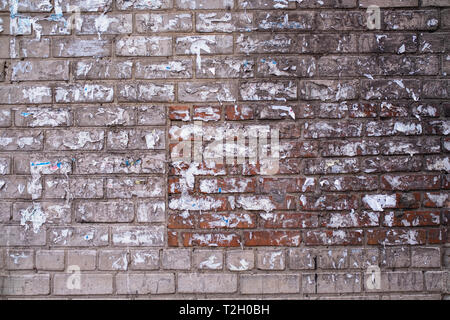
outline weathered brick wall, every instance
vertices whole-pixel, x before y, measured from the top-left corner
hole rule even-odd
[[[389,299],[406,298],[435,299],[448,298],[450,275],[448,238],[450,146],[449,130],[450,0],[0,0],[0,240],[1,296],[7,298],[55,297],[186,298],[350,298]],[[231,148],[237,132],[257,136],[264,131],[279,132],[280,144],[278,167],[272,162],[179,161],[180,141],[201,154]],[[381,29],[367,27],[369,5],[381,6]],[[223,137],[224,146],[209,143]],[[274,136],[260,148],[273,144]]]

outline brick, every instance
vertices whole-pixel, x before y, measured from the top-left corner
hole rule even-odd
[[[212,247],[237,247],[241,245],[240,237],[238,234],[230,233],[182,233],[183,245],[186,246]]]
[[[267,274],[263,275],[240,275],[241,287],[241,294],[273,294],[294,293],[298,293],[300,289],[300,280],[298,275],[270,275]]]
[[[404,230],[400,229],[396,229],[384,230],[380,229],[378,230],[368,230],[367,235],[367,243],[370,245],[381,244],[390,246],[395,245],[416,245],[425,244],[426,240],[426,231],[422,229]]]
[[[267,57],[267,58],[258,59],[257,68],[258,73],[265,77],[275,76],[288,77],[313,77],[316,73],[316,68],[315,59],[312,57]]]
[[[389,11],[384,13],[384,21],[387,30],[434,30],[438,28],[439,20],[438,11],[430,10],[417,10],[413,11]]]
[[[27,270],[34,269],[35,266],[34,261],[34,250],[6,250],[6,257],[5,262],[7,270]]]
[[[131,250],[131,261],[130,268],[133,270],[157,270],[159,267],[160,259],[159,254],[159,250]]]
[[[196,0],[192,1],[178,0],[174,0],[175,6],[176,8],[185,9],[200,9],[204,10],[209,9],[225,9],[229,10],[234,8],[234,1],[232,0]]]
[[[284,270],[285,268],[285,255],[283,251],[259,251],[258,249],[257,254],[257,269],[262,270]]]
[[[449,276],[448,272],[438,271],[427,271],[429,272],[425,272],[424,276],[425,280],[425,287],[428,293],[429,292],[444,292],[448,291],[448,276]]]
[[[357,200],[355,196],[349,195],[337,195],[327,194],[321,197],[313,196],[306,196],[304,195],[300,196],[300,208],[303,210],[314,210],[312,211],[321,210],[349,210],[357,208]]]
[[[179,60],[169,60],[171,61],[164,60],[138,61],[136,64],[136,78],[141,79],[160,79],[183,78],[191,78],[193,73],[192,68],[192,61],[189,59],[181,59]]]
[[[278,34],[274,35],[270,34],[262,33],[257,35],[252,35],[240,34],[237,39],[237,52],[242,53],[248,54],[253,53],[261,54],[276,53],[292,53],[296,52],[296,46],[298,42],[297,37],[289,34]]]
[[[319,218],[317,214],[299,213],[267,213],[265,214],[260,214],[260,224],[265,228],[281,228],[285,229],[306,228],[313,228],[318,226],[318,222]]]
[[[363,240],[363,230],[331,230],[329,231],[307,231],[304,237],[304,241],[306,245],[353,245],[362,244]]]
[[[55,89],[55,101],[58,103],[71,103],[94,102],[112,102],[114,94],[114,88],[108,85],[92,84],[87,84],[83,86],[81,85],[68,85],[57,87]]]
[[[112,243],[117,246],[162,246],[164,243],[164,228],[160,226],[150,226],[146,227],[138,226],[118,226],[112,228]]]
[[[237,95],[237,89],[235,84],[231,82],[214,83],[208,82],[178,82],[178,100],[181,102],[227,102],[236,101]]]
[[[415,247],[417,248],[412,248],[412,252],[411,256],[412,258],[411,262],[413,267],[426,268],[441,267],[441,253],[440,248],[424,247]]]
[[[70,0],[59,4],[63,12],[65,12],[69,11],[69,6],[75,6],[79,8],[81,12],[97,12],[108,11],[112,6],[112,1],[108,0],[98,0],[93,2],[88,0]]]
[[[12,40],[10,48],[10,56],[14,58],[46,58],[50,57],[51,52],[50,45],[50,39],[41,39],[40,41],[36,39],[22,39],[20,40]]]
[[[117,0],[116,2],[116,6],[118,10],[130,10],[134,9],[139,10],[156,10],[172,8],[173,6],[173,0],[163,0],[155,2],[151,1],[151,2],[144,0]]]
[[[48,150],[99,150],[103,149],[104,141],[104,131],[102,130],[93,129],[83,130],[78,129],[73,131],[67,130],[55,130],[47,131],[46,141],[45,148]]]
[[[448,97],[449,91],[448,86],[449,88],[449,82],[446,80],[439,80],[434,82],[427,80],[423,82],[423,87],[422,92],[424,97],[427,98],[443,98]]]
[[[282,2],[267,0],[239,0],[238,3],[238,8],[243,9],[295,9],[296,6],[295,2],[290,1],[286,2]]]
[[[131,198],[134,196],[139,198],[148,197],[159,197],[163,196],[163,182],[161,178],[155,178],[129,178],[121,179],[117,178],[113,179],[107,179],[106,184],[106,193],[109,198]]]
[[[447,206],[448,202],[449,196],[447,193],[427,192],[424,196],[424,206],[427,207],[442,207]]]
[[[62,38],[60,39],[55,39],[52,43],[52,53],[53,57],[69,58],[72,57],[106,57],[111,56],[112,47],[111,46],[111,42],[107,40],[89,39],[78,39]]]
[[[366,14],[356,11],[335,12],[333,11],[322,11],[321,13],[316,15],[316,21],[318,30],[363,30],[367,28],[367,21]]]
[[[43,132],[41,131],[24,130],[16,131],[4,130],[0,130],[0,148],[2,151],[23,150],[38,150],[42,149],[43,139]]]
[[[83,80],[104,79],[130,79],[132,74],[132,68],[133,64],[132,61],[127,60],[121,61],[123,60],[100,59],[92,60],[85,59],[87,60],[82,60],[75,63],[73,68],[75,77],[77,79]]]
[[[232,36],[226,35],[204,35],[200,36],[193,36],[177,37],[176,39],[175,54],[184,55],[188,55],[193,54],[197,55],[197,65],[201,66],[200,54],[205,54],[204,51],[206,51],[206,54],[226,54],[232,53],[232,44],[233,40]]]
[[[166,107],[161,105],[144,105],[137,108],[137,125],[166,125]]]
[[[94,274],[80,273],[80,286],[79,290],[76,286],[69,286],[66,284],[71,282],[70,274],[55,274],[54,279],[54,295],[106,295],[113,293],[113,275],[107,274]]]
[[[440,189],[440,175],[406,175],[402,176],[390,175],[385,175],[381,177],[381,188],[384,190],[400,190],[431,189]]]
[[[51,97],[52,93],[52,89],[48,86],[30,85],[0,85],[0,96],[4,97],[3,102],[5,104],[22,104],[45,103],[51,103],[52,99]]]
[[[44,202],[34,203],[34,204],[27,202],[15,202],[13,206],[13,221],[17,221],[22,223],[23,216],[27,213],[32,212],[35,210],[38,212],[42,211],[45,215],[45,223],[48,225],[59,225],[69,223],[71,222],[70,206],[61,201],[46,201]],[[25,223],[28,227],[33,226],[33,230],[35,229],[33,224],[29,221],[25,221]]]
[[[196,13],[196,32],[233,32],[237,31],[242,32],[249,31],[253,30],[252,23],[253,25],[253,13],[241,13],[219,12],[214,12],[210,13]]]
[[[449,6],[448,2],[444,0],[425,0],[422,2],[422,6],[437,6],[444,7]]]
[[[170,273],[162,274],[161,273],[155,274],[141,274],[134,273],[130,274],[118,274],[116,277],[117,294],[122,294],[130,295],[135,294],[142,295],[155,294],[167,294],[175,292],[175,279],[174,274]]]
[[[99,34],[97,35],[123,34],[127,34],[132,33],[132,14],[103,14],[98,16],[96,15],[82,15],[80,23],[81,25],[80,29],[75,32],[81,35],[92,35]]]
[[[193,264],[197,269],[202,270],[223,270],[223,252],[219,251],[201,250],[195,250],[193,253]]]
[[[227,269],[230,271],[243,271],[252,270],[255,265],[255,258],[253,250],[233,250],[231,251],[227,251],[226,255],[226,259]]]
[[[190,250],[182,249],[168,249],[163,251],[161,261],[162,267],[163,269],[172,270],[190,270],[191,266],[191,254]]]
[[[183,273],[178,275],[178,291],[181,293],[232,293],[237,291],[237,275],[233,274],[216,274],[212,273],[204,274]]]
[[[138,33],[157,32],[188,32],[192,30],[192,18],[191,14],[187,13],[177,14],[168,13],[158,14],[153,14],[136,14],[136,29]]]
[[[360,3],[360,7],[364,7],[365,8],[371,5],[375,5],[381,7],[417,7],[418,5],[418,0],[360,0],[359,5]]]
[[[342,293],[357,292],[361,292],[361,277],[359,273],[331,274],[326,273],[324,274],[319,274],[316,282],[317,288],[317,293]]]
[[[398,155],[407,154],[411,155],[429,153],[440,153],[440,145],[437,140],[431,137],[415,138],[413,143],[411,139],[390,139],[387,143],[383,145],[382,153],[388,155]]]
[[[358,84],[354,81],[349,81],[341,82],[343,81],[323,80],[307,80],[303,81],[300,81],[299,87],[300,97],[301,99],[314,100],[331,101],[335,101],[353,99],[357,98]]]
[[[162,200],[150,199],[152,200],[143,200],[138,202],[136,212],[137,218],[136,216],[138,222],[149,222],[153,223],[160,222],[165,222],[165,202]]]
[[[103,190],[103,179],[91,179],[77,178],[69,180],[56,177],[50,177],[45,179],[45,184],[46,188],[43,194],[43,198],[50,199],[62,199],[66,198],[69,193],[72,198],[76,199],[80,198],[85,199],[102,198],[104,193]]]
[[[44,61],[37,63],[33,61],[19,61],[12,64],[12,68],[13,70],[11,76],[11,81],[28,81],[51,80],[69,80],[69,61]]]
[[[139,150],[150,150],[165,149],[165,135],[163,129],[155,129],[121,129],[123,130],[117,129],[108,132],[107,137],[107,144],[109,149],[114,150],[126,150],[130,149]]]
[[[0,234],[0,246],[41,246],[46,244],[46,231],[41,229],[40,231],[36,233],[30,228],[24,231],[24,226],[6,225],[2,225],[0,228],[1,233]]]
[[[376,212],[370,211],[363,211],[357,214],[356,215],[354,211],[349,214],[347,213],[331,213],[327,215],[327,217],[322,219],[322,227],[335,228],[360,227],[378,226],[379,224],[380,214]]]
[[[145,154],[141,153],[130,153],[126,155],[114,154],[106,156],[102,154],[86,154],[80,155],[76,158],[77,170],[77,174],[96,174],[129,173],[164,173],[165,169],[163,161],[165,160],[165,155],[161,153],[153,153],[147,151]]]
[[[128,255],[126,251],[114,250],[102,250],[99,254],[99,264],[98,266],[99,270],[115,270],[126,271],[128,268]]]
[[[445,39],[446,39],[447,35],[446,33],[439,33],[435,32],[430,34],[426,33],[420,33],[419,36],[419,41],[418,45],[420,54],[421,53],[441,53],[445,52],[447,47]]]
[[[395,53],[399,54],[408,53],[413,53],[417,51],[418,45],[418,40],[416,34],[363,34],[359,40],[359,47],[361,52],[368,53]]]
[[[67,253],[67,265],[68,267],[72,266],[76,266],[80,268],[80,270],[84,270],[89,271],[95,270],[96,266],[96,251],[94,250],[69,250]]]
[[[361,249],[355,248],[357,249],[349,249],[349,269],[366,269],[371,266],[377,266],[380,264],[380,260],[379,253],[378,249]]]
[[[395,247],[389,248],[381,248],[381,266],[389,268],[406,268],[411,266],[411,249],[408,247]]]
[[[421,272],[409,271],[397,271],[393,272],[382,272],[381,277],[380,290],[374,289],[365,289],[370,292],[378,291],[393,292],[398,291],[402,292],[415,291],[419,291],[423,290],[423,275]],[[369,281],[367,273],[365,276],[365,281]]]
[[[78,202],[75,207],[76,221],[81,222],[96,222],[100,223],[107,222],[131,222],[134,217],[134,208],[133,203],[129,202],[116,202],[112,201],[106,202],[90,202],[84,201],[82,202]]]
[[[50,292],[50,275],[46,274],[36,274],[32,275],[16,275],[4,276],[1,278],[2,284],[2,295],[9,296],[27,296],[48,295]]]
[[[48,232],[50,236],[50,243],[55,246],[64,246],[71,247],[75,246],[80,247],[103,246],[107,245],[109,241],[108,227],[96,226],[96,227],[92,226],[74,227],[54,227],[50,228]]]
[[[153,36],[155,37],[137,36],[128,36],[126,37],[122,37],[117,40],[115,47],[115,51],[117,56],[170,56],[172,52],[172,37],[161,37]]]
[[[133,84],[122,84],[118,85],[118,100],[122,102],[170,102],[174,101],[175,97],[175,87],[173,84],[141,83],[135,83]]]
[[[362,80],[362,95],[365,99],[369,100],[374,99],[380,99],[382,96],[386,99],[400,99],[398,98],[412,99],[417,102],[422,92],[420,86],[420,82],[417,80],[393,80],[395,81],[387,80]]]
[[[36,267],[38,270],[42,270],[63,271],[64,269],[64,259],[65,255],[64,251],[60,250],[40,250],[36,252]]]
[[[206,78],[250,78],[254,77],[254,72],[255,64],[254,59],[250,58],[221,58],[210,58],[204,57],[206,58],[202,58],[202,62],[201,66],[197,66],[196,77],[201,79]]]
[[[309,30],[313,29],[314,25],[314,12],[291,12],[293,11],[285,13],[275,12],[262,12],[258,13],[255,17],[255,24],[257,25],[257,29],[264,31],[267,30],[287,31],[296,30]]]
[[[290,270],[304,270],[313,269],[317,268],[316,252],[312,249],[304,248],[299,249],[295,248],[296,249],[289,249],[288,254],[288,262]]]
[[[336,36],[335,34],[317,34],[315,35],[303,35],[299,37],[298,42],[299,49],[301,53],[352,53],[357,52],[357,45],[358,47],[357,39],[355,34],[344,34]]]
[[[63,127],[72,125],[73,121],[72,111],[68,108],[49,108],[41,107],[39,108],[17,108],[14,113],[15,115],[15,125],[19,127],[44,127],[48,126],[55,127]]]
[[[284,100],[282,99],[291,100],[297,100],[297,86],[296,82],[292,81],[283,81],[271,82],[265,81],[263,82],[242,82],[240,85],[240,94],[243,100],[248,101],[257,101]]]
[[[300,232],[292,231],[245,231],[244,234],[244,245],[249,246],[298,246],[302,240]]]

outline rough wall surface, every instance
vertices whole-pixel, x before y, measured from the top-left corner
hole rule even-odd
[[[160,298],[391,299],[448,299],[450,249],[448,245],[450,120],[449,88],[450,56],[450,0],[195,0],[0,0],[0,240],[1,296],[5,298]],[[262,161],[178,160],[180,142],[204,155],[233,147],[236,132],[262,137],[261,132],[277,132],[279,139],[279,162]],[[381,26],[369,29],[367,9],[371,4],[380,7]],[[275,150],[273,136],[259,147]],[[222,138],[223,144],[210,144]]]

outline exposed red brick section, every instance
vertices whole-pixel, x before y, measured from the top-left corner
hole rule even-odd
[[[27,298],[190,299],[450,299],[450,137],[450,4],[448,0],[79,0],[64,1],[46,0],[12,1],[0,0],[0,296],[5,299]],[[379,27],[373,20],[373,5],[380,7]],[[79,271],[80,287],[70,285]]]

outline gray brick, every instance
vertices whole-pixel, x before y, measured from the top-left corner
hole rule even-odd
[[[290,274],[283,275],[262,274],[258,275],[240,275],[240,286],[242,294],[279,294],[298,293],[300,289],[300,280],[298,275],[288,275]]]
[[[233,293],[237,291],[237,275],[231,274],[223,274],[207,273],[209,274],[180,273],[178,276],[178,291],[181,293]]]

